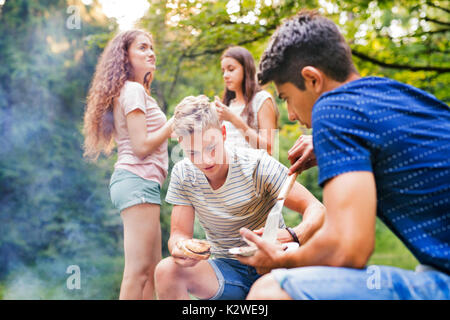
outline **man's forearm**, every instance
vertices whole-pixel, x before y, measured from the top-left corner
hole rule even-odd
[[[325,216],[325,210],[326,212],[325,206],[320,203],[316,203],[307,207],[307,208],[303,214],[303,218],[300,224],[294,228],[294,230],[299,240],[301,245],[303,245],[313,236],[316,231],[320,229],[323,224]]]
[[[322,227],[298,250],[285,255],[280,255],[281,262],[289,267],[316,265],[363,268],[373,251],[375,239],[376,199],[376,189],[374,177],[371,172],[361,171],[363,172],[351,172],[340,175],[327,182],[323,192],[324,205],[327,209],[327,214]]]
[[[318,230],[315,233],[306,243],[303,243],[299,249],[285,253],[280,256],[279,263],[280,267],[290,268],[317,265],[332,265],[333,263],[335,253],[337,249],[337,245],[333,239],[325,231],[323,227]]]
[[[324,223],[320,229],[316,231],[308,241],[298,249],[281,255],[277,264],[281,267],[290,268],[306,266],[328,266],[343,267],[362,268],[367,261],[368,257],[365,258],[360,255],[356,244],[347,244],[342,239],[342,235],[337,234],[336,230],[332,230],[332,228]]]

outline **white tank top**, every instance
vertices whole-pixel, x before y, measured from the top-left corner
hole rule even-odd
[[[231,122],[227,121],[222,121],[226,129],[226,135],[225,146],[229,148],[240,148],[244,147],[251,148],[250,144],[246,141],[244,136]],[[251,103],[251,107],[253,108],[254,116],[254,120],[253,127],[258,131],[259,129],[257,116],[260,109],[263,104],[267,99],[271,99],[275,108],[276,113],[278,117],[278,109],[275,101],[270,93],[264,90],[262,90],[256,93]],[[244,109],[245,105],[235,105],[229,107],[230,111],[239,116],[241,116],[242,112]]]

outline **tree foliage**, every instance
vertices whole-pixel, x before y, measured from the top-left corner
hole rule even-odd
[[[15,274],[34,266],[51,284],[65,278],[65,269],[72,263],[83,265],[85,270],[92,269],[102,256],[108,259],[117,255],[117,249],[120,243],[121,227],[117,216],[113,214],[108,194],[107,183],[111,170],[110,163],[95,165],[86,162],[82,157],[82,138],[79,131],[87,89],[101,48],[89,46],[87,40],[90,34],[111,33],[105,19],[99,21],[87,10],[83,12],[81,29],[68,29],[66,25],[68,3],[64,1],[5,1],[1,9],[0,24],[0,105],[0,137],[2,145],[0,153],[0,278],[11,282],[14,288]],[[16,297],[9,290],[6,297]],[[63,276],[55,277],[58,272]]]
[[[247,47],[258,60],[270,36],[285,18],[292,16],[302,9],[316,9],[336,22],[350,44],[358,67],[362,75],[373,74],[392,77],[427,90],[446,102],[450,99],[445,88],[449,81],[450,63],[448,48],[450,19],[448,9],[448,1],[373,1],[365,0],[313,1],[209,1],[176,0],[172,1],[150,1],[151,5],[150,10],[141,22],[141,26],[153,33],[157,47],[160,66],[164,66],[155,83],[155,90],[165,109],[174,102],[174,98],[180,98],[178,92],[186,92],[185,83],[193,90],[198,86],[208,93],[212,93],[221,87],[219,65],[218,61],[221,53],[230,45],[241,45]]]
[[[87,91],[100,53],[108,41],[117,31],[116,23],[104,16],[97,0],[88,6],[77,0],[37,1],[7,0],[0,8],[0,140],[0,289],[0,297],[65,298],[116,298],[123,265],[122,233],[120,217],[109,201],[108,184],[116,157],[102,158],[95,165],[82,159],[82,144],[81,125]],[[249,49],[258,61],[270,37],[282,21],[304,8],[317,9],[337,23],[352,48],[354,60],[361,75],[387,76],[426,90],[448,103],[450,99],[448,88],[450,78],[449,40],[450,22],[449,1],[409,0],[394,1],[342,0],[239,0],[207,0],[149,0],[150,8],[138,25],[151,32],[155,42],[158,69],[152,87],[152,93],[169,117],[176,104],[187,95],[205,94],[210,97],[221,95],[223,84],[220,66],[220,55],[229,45],[241,45]],[[411,268],[416,262],[401,244],[379,223],[377,227],[377,246],[373,261]],[[279,123],[278,156],[281,162],[288,166],[287,151],[302,132],[311,132],[288,120],[285,106],[277,100],[281,114]],[[70,293],[61,286],[67,276],[65,270],[69,264],[79,264],[84,275],[82,292]],[[165,203],[161,207],[163,254],[167,254],[171,206]],[[317,168],[303,172],[299,180],[321,200],[322,192],[317,185]],[[79,29],[67,28],[68,8],[72,5],[79,9],[81,24]],[[300,222],[297,214],[287,210],[285,216],[288,226]],[[37,277],[44,283],[36,282],[36,289],[21,284]],[[169,143],[169,156],[174,149],[176,141]],[[195,235],[201,236],[202,230],[196,224]],[[168,179],[163,186],[163,198],[167,189]],[[276,96],[273,85],[266,88]]]

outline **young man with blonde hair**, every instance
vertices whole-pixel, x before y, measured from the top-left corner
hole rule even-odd
[[[158,264],[155,274],[158,299],[189,299],[189,294],[201,299],[244,299],[253,283],[259,276],[254,268],[244,265],[227,253],[227,249],[247,245],[240,237],[239,228],[260,229],[264,226],[268,213],[276,201],[280,189],[287,177],[287,168],[270,156],[264,150],[250,149],[227,150],[224,146],[226,135],[225,128],[219,121],[214,107],[206,96],[186,97],[176,108],[174,118],[174,129],[186,157],[174,165],[167,194],[166,201],[173,204],[171,220],[171,233],[168,245],[171,256],[165,259]],[[290,232],[294,232],[301,243],[305,243],[322,224],[325,208],[311,193],[296,182],[285,203],[288,208],[303,214],[303,222],[290,231],[279,229],[278,240],[282,242],[293,241]],[[180,241],[193,238],[194,217],[197,217],[215,254],[213,259],[203,260],[190,257],[179,247]],[[280,227],[284,227],[284,222],[280,220]]]

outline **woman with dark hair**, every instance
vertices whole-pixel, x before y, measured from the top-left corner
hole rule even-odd
[[[269,154],[273,154],[273,149],[279,113],[277,106],[271,94],[259,87],[255,76],[256,70],[254,60],[250,52],[246,48],[234,46],[227,49],[221,57],[221,66],[225,85],[225,89],[221,101],[217,96],[215,102],[219,118],[224,121],[227,134],[227,138],[225,143],[227,147],[249,147],[267,150]]]
[[[99,59],[87,99],[87,105],[84,117],[85,156],[96,160],[101,152],[110,155],[116,141],[118,149],[118,157],[110,183],[110,195],[115,207],[121,212],[124,228],[124,242],[125,266],[119,299],[154,299],[154,269],[161,258],[160,201],[160,188],[167,175],[168,161],[167,140],[172,132],[172,119],[167,122],[166,117],[150,94],[149,88],[153,78],[156,59],[151,35],[141,30],[129,30],[119,34],[110,41]]]

